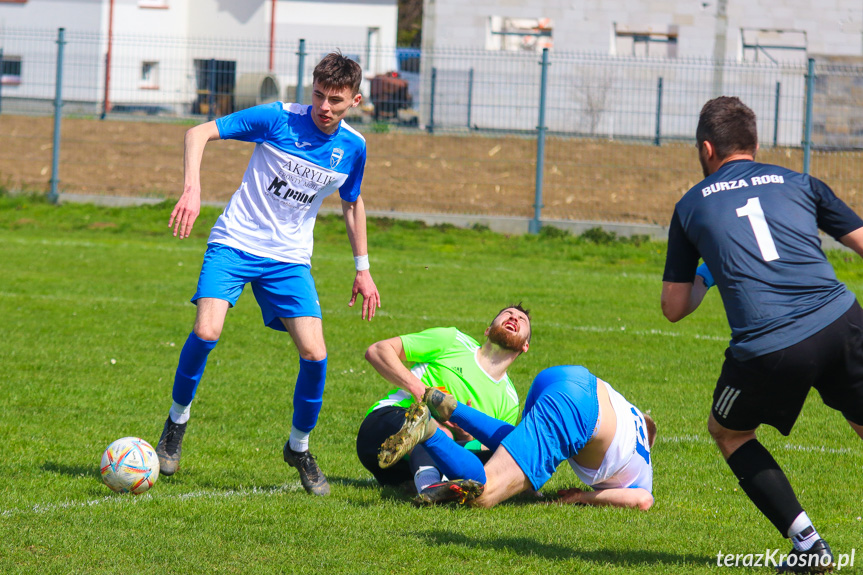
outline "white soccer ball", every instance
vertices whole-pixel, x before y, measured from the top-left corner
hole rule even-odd
[[[160,469],[158,457],[152,446],[145,440],[135,437],[124,437],[113,442],[107,447],[102,456],[101,463],[101,476],[104,483],[114,492],[141,494],[148,490],[157,480]]]

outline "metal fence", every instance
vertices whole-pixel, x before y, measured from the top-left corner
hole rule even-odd
[[[69,31],[44,30],[4,29],[0,36],[0,182],[12,187],[74,192],[177,197],[182,183],[182,133],[189,125],[261,103],[278,100],[310,102],[312,68],[322,56],[336,48],[360,62],[367,74],[362,87],[366,102],[349,121],[367,137],[369,153],[364,190],[367,207],[379,211],[460,213],[532,217],[537,225],[547,219],[666,223],[674,202],[702,177],[692,143],[700,105],[717,94],[737,95],[755,111],[759,119],[760,159],[820,176],[860,212],[863,178],[858,171],[863,143],[863,66],[821,57],[806,65],[621,57],[592,54],[437,50],[433,52],[340,45],[290,45],[231,39],[196,39],[148,36],[107,36]],[[204,168],[204,199],[222,201],[233,194],[249,154],[247,145],[208,146]]]

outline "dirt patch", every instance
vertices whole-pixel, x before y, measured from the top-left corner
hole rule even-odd
[[[369,150],[362,194],[368,209],[381,211],[473,214],[533,217],[536,185],[536,139],[511,136],[449,135],[393,130],[386,133],[365,133]],[[546,142],[541,218],[666,224],[678,197],[702,178],[692,143],[655,145],[611,141],[551,137]],[[182,193],[183,135],[191,124],[117,120],[63,118],[58,186],[62,192],[103,195],[138,196],[175,199]],[[2,115],[0,119],[0,183],[14,189],[49,190],[53,142],[53,118]],[[202,167],[202,200],[225,202],[236,189],[252,151],[252,145],[235,141],[221,141],[208,144]],[[859,212],[863,186],[858,172],[863,152],[848,152],[813,162],[813,174],[824,179]],[[800,149],[772,149],[759,152],[759,160],[801,170],[803,161]],[[337,206],[337,200],[330,197],[325,205]]]

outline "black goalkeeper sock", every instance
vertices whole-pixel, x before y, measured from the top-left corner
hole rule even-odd
[[[739,481],[740,486],[762,513],[779,531],[783,537],[788,537],[788,531],[794,521],[803,510],[786,476],[768,450],[756,439],[752,439],[736,450],[726,461]]]

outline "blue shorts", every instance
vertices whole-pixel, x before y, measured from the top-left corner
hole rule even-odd
[[[306,317],[321,317],[321,310],[314,282],[308,265],[281,262],[270,258],[261,257],[221,244],[212,243],[207,246],[198,282],[197,290],[191,301],[195,303],[199,298],[214,298],[227,301],[233,307],[247,283],[251,283],[254,295],[261,309],[264,324],[275,330],[287,331],[279,318]]]
[[[560,463],[578,453],[591,438],[597,425],[599,409],[596,377],[582,366],[556,366],[544,370],[536,376],[527,395],[522,420],[501,444],[518,464],[536,490],[540,489],[551,477]]]

